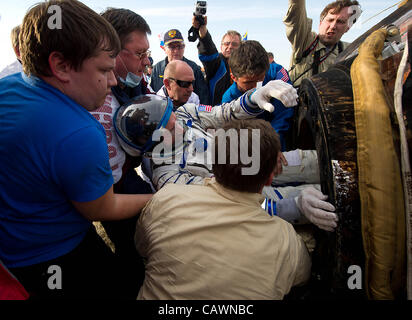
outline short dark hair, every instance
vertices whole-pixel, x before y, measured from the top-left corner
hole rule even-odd
[[[120,50],[120,43],[117,34],[111,25],[97,13],[82,3],[76,0],[52,0],[36,4],[28,11],[23,20],[19,37],[20,49],[24,72],[29,75],[44,76],[52,76],[48,60],[51,53],[55,51],[60,52],[75,70],[79,70],[85,60],[99,54],[100,50],[109,51],[114,58]],[[49,23],[51,15],[48,11],[51,6],[56,6],[60,8],[62,16],[61,23],[61,28],[50,28]]]
[[[229,64],[232,74],[236,77],[259,75],[259,74],[266,73],[269,68],[268,56],[266,51],[263,47],[258,41],[252,40],[242,42],[237,50],[233,51],[229,59]]]
[[[338,14],[343,8],[352,6],[353,5],[359,5],[358,1],[346,0],[339,0],[328,4],[323,10],[320,15],[320,21],[322,21],[326,16],[330,10],[334,10],[331,12],[334,14]]]
[[[225,131],[235,130],[237,134],[238,152],[238,160],[240,160],[240,149],[246,146],[240,146],[240,129],[248,129],[248,146],[247,144],[248,155],[250,156],[252,152],[252,130],[256,129],[260,130],[260,142],[259,169],[257,173],[253,175],[246,175],[242,174],[242,169],[250,167],[250,164],[244,164],[240,161],[235,164],[230,164],[230,152],[234,152],[231,139],[229,135],[225,135],[226,148],[222,151],[221,140],[217,131],[215,136],[214,145],[213,173],[217,182],[227,188],[238,191],[245,192],[259,193],[270,175],[274,170],[277,164],[277,158],[280,151],[280,142],[279,137],[275,130],[271,127],[270,123],[262,119],[250,119],[246,120],[234,120],[227,123],[221,128]],[[219,152],[225,152],[225,159],[224,163],[219,163]]]
[[[117,33],[120,39],[122,47],[127,43],[128,38],[129,34],[135,31],[143,32],[151,35],[151,30],[145,19],[136,13],[130,10],[121,8],[107,8],[101,15],[113,26]]]

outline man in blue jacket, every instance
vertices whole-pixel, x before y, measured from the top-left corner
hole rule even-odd
[[[192,25],[194,28],[199,30],[199,40],[198,47],[199,59],[202,63],[204,67],[206,75],[206,79],[209,87],[211,106],[220,105],[222,102],[222,97],[225,91],[230,87],[233,82],[230,76],[230,71],[228,63],[228,60],[232,53],[240,46],[241,40],[241,36],[237,31],[231,30],[227,31],[222,38],[221,45],[221,53],[218,53],[217,49],[207,28],[207,17],[204,16],[205,25],[200,26],[198,21],[193,16]]]
[[[153,90],[157,93],[162,88],[164,72],[166,65],[170,62],[176,60],[181,60],[187,63],[193,70],[195,78],[193,87],[194,91],[199,97],[200,103],[208,105],[210,104],[209,95],[209,90],[200,67],[194,62],[184,57],[184,53],[185,45],[183,37],[179,30],[175,29],[171,29],[164,34],[164,49],[167,56],[165,59],[157,63],[153,68],[150,85]]]
[[[235,82],[227,89],[222,98],[222,103],[226,103],[238,98],[251,89],[256,87],[258,83],[265,84],[272,80],[281,80],[291,84],[288,73],[281,65],[274,63],[269,64],[267,52],[259,42],[251,40],[241,43],[238,49],[232,53],[229,63],[231,79]],[[276,130],[280,137],[282,147],[282,151],[286,151],[286,144],[285,137],[290,126],[290,120],[294,112],[294,108],[286,108],[278,99],[270,99],[275,109],[271,114],[267,111],[260,117],[270,122],[273,128]]]

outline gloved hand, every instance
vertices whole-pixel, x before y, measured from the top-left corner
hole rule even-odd
[[[330,211],[335,211],[335,207],[328,202],[323,201],[327,199],[327,195],[325,195],[321,192],[312,187],[307,187],[309,188],[304,189],[298,197],[295,197],[296,204],[301,213],[303,213],[308,220],[320,228],[329,231],[334,231],[334,228],[336,228],[338,219],[335,213]]]
[[[272,80],[262,87],[253,92],[249,97],[252,103],[256,104],[262,109],[272,112],[274,111],[274,106],[269,102],[272,97],[281,101],[285,107],[292,107],[297,105],[297,98],[298,100],[297,90],[291,85],[281,80]]]

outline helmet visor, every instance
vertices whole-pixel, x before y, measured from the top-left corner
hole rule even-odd
[[[154,146],[152,139],[153,132],[158,129],[166,126],[168,122],[173,109],[173,105],[170,99],[154,95],[143,95],[135,98],[125,105],[120,107],[116,112],[113,120],[115,129],[124,150],[129,154],[136,156],[143,154]]]

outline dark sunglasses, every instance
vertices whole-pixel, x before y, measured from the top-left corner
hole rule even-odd
[[[194,85],[194,81],[187,81],[177,80],[173,78],[169,78],[167,79],[172,80],[176,82],[178,86],[184,88],[188,88],[191,84],[192,86]]]

